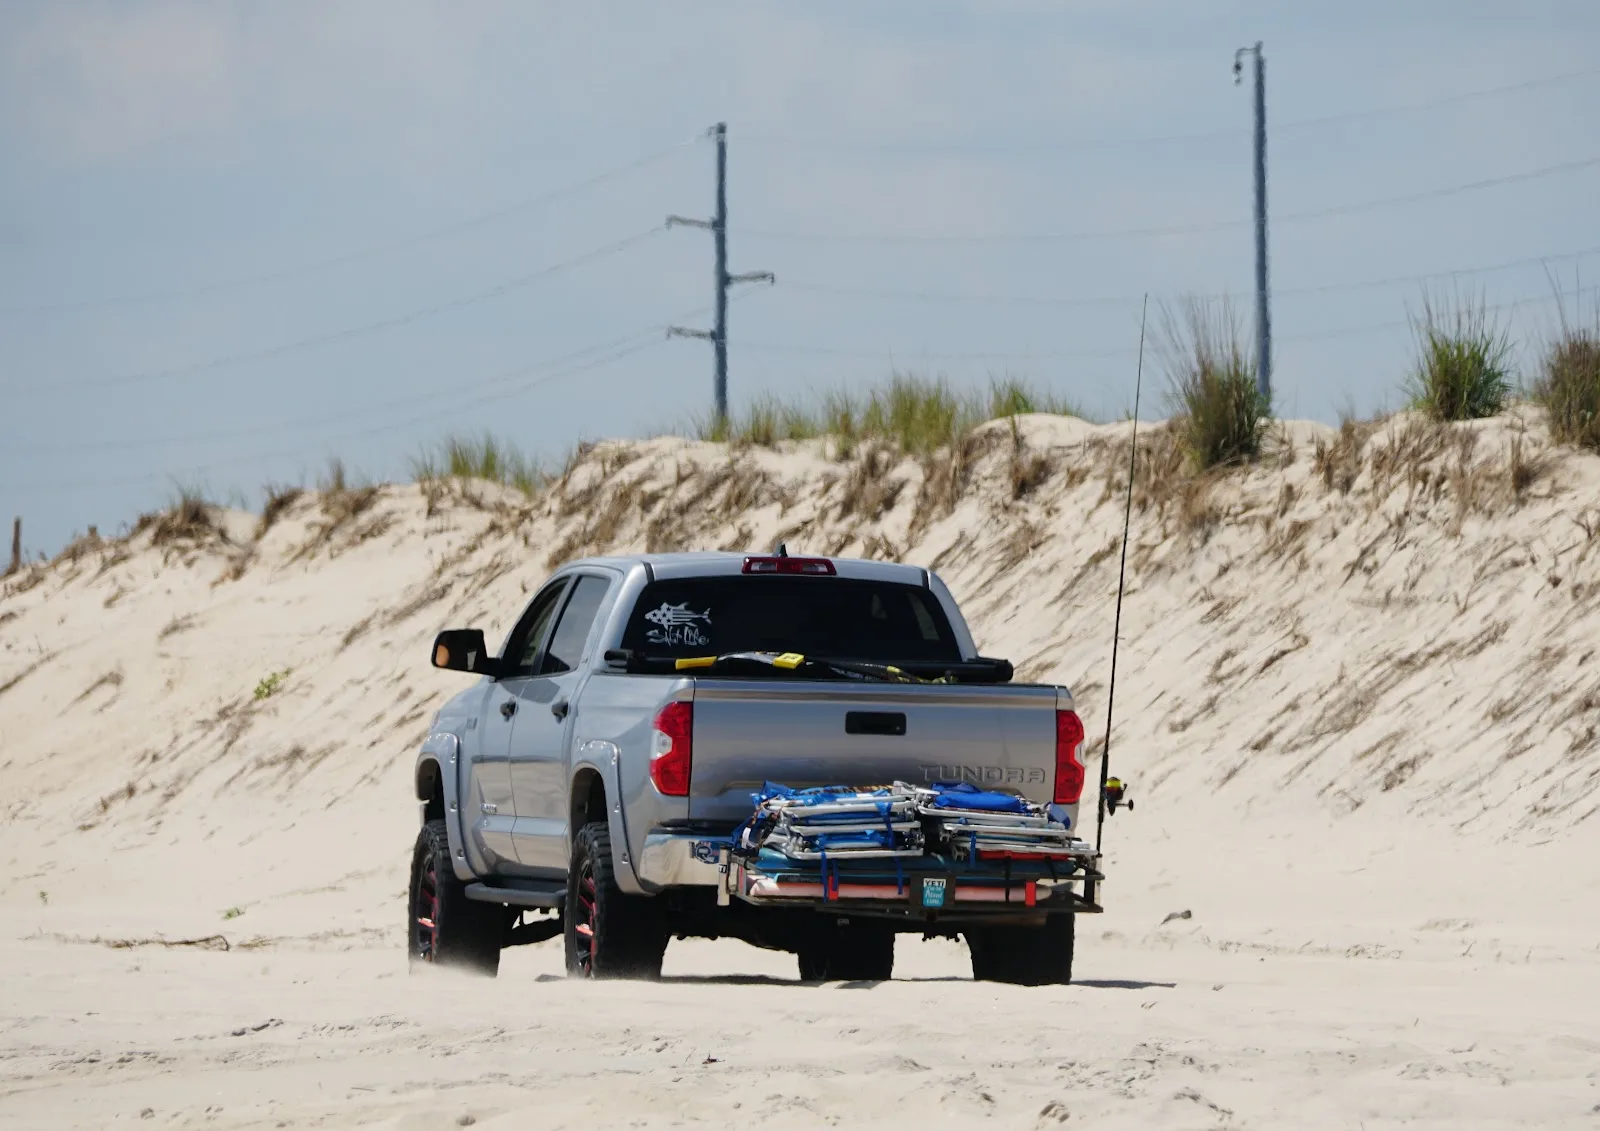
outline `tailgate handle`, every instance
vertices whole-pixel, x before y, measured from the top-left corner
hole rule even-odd
[[[845,715],[845,730],[847,734],[903,736],[907,731],[906,715],[900,712],[879,712],[851,711]]]

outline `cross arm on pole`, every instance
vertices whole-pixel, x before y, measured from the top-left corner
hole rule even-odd
[[[728,284],[756,282],[764,282],[770,284],[775,284],[775,276],[773,272],[767,271],[759,271],[726,275]]]
[[[693,338],[705,340],[715,340],[715,335],[709,331],[672,326],[666,328],[666,334],[668,338]]]
[[[714,229],[714,221],[705,220],[674,215],[669,215],[666,220],[666,227],[687,226],[710,230]]]

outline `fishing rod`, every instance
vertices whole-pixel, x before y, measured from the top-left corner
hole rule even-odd
[[[1142,381],[1142,371],[1146,332],[1148,297],[1146,292],[1142,303],[1129,467],[1113,638],[1105,736],[1100,769],[1100,783],[1095,844],[1096,854],[1100,852],[1106,814],[1124,803],[1132,810],[1132,802],[1125,800],[1121,780],[1109,777],[1113,712],[1121,615],[1125,585],[1127,548],[1131,519],[1133,487],[1136,465],[1138,414]]]

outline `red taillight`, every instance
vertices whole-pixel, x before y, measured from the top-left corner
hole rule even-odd
[[[1053,800],[1057,804],[1067,805],[1076,804],[1080,801],[1085,782],[1085,768],[1080,759],[1080,750],[1085,734],[1081,718],[1072,710],[1057,710],[1056,715],[1056,768]]]
[[[831,560],[816,558],[778,557],[745,557],[742,572],[746,574],[776,574],[836,576],[835,568]]]
[[[688,797],[692,759],[693,704],[689,702],[675,701],[662,708],[654,718],[650,767],[650,776],[658,791],[667,796]]]

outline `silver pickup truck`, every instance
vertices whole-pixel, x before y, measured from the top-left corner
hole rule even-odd
[[[1098,912],[1099,855],[1083,860],[1069,881],[1028,883],[1026,896],[936,906],[913,898],[789,900],[750,899],[731,882],[729,835],[752,815],[752,797],[769,781],[792,787],[965,781],[1048,805],[1074,826],[1086,776],[1080,759],[1083,730],[1066,687],[1012,683],[1009,662],[981,657],[946,585],[929,570],[901,564],[791,556],[781,547],[772,555],[700,553],[588,559],[558,569],[529,602],[496,655],[475,628],[439,633],[431,663],[482,677],[438,711],[415,767],[422,826],[412,861],[408,924],[411,960],[495,973],[503,947],[564,936],[567,970],[578,976],[657,978],[669,938],[726,937],[797,954],[803,979],[887,979],[892,973],[896,933],[965,938],[976,978],[1029,984],[1070,981],[1076,913]]]

